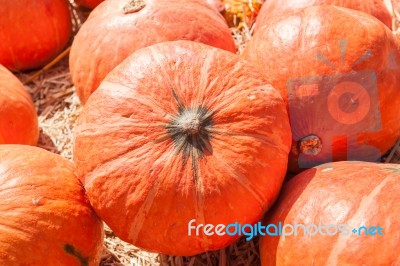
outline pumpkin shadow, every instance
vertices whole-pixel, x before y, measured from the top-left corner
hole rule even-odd
[[[58,154],[60,154],[60,152],[57,148],[54,142],[49,135],[45,133],[41,128],[40,131],[39,138],[37,146],[41,148],[45,149],[51,152]]]
[[[272,207],[265,215],[262,222],[265,227],[271,224],[278,226],[279,223],[285,224],[286,217],[292,209],[293,205],[297,202],[297,200],[302,194],[314,177],[317,170],[313,168],[297,175],[293,174],[287,176],[282,188],[280,194],[278,198]],[[268,235],[260,238],[259,243],[260,253],[264,253],[266,257],[260,259],[266,261],[270,262],[273,266],[276,262],[276,253],[280,238],[279,234],[276,236]],[[269,253],[262,252],[262,250],[269,250]]]

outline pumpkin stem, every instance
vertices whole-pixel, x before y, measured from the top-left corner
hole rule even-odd
[[[309,135],[299,140],[299,148],[302,154],[314,156],[317,155],[321,152],[322,148],[322,143],[321,139],[318,136],[314,135]]]
[[[174,141],[177,152],[183,151],[184,157],[188,157],[195,148],[197,157],[201,157],[205,151],[211,152],[211,145],[209,142],[210,134],[209,130],[212,124],[211,114],[203,107],[191,108],[182,107],[177,115],[173,116],[173,118],[166,127],[169,135]]]
[[[166,126],[168,136],[172,139],[175,153],[177,154],[182,153],[183,160],[183,164],[186,164],[190,158],[191,160],[191,165],[193,172],[193,177],[194,183],[198,186],[198,179],[200,175],[199,171],[198,160],[202,158],[206,152],[212,155],[212,148],[210,139],[213,123],[212,117],[213,113],[203,106],[191,107],[185,106],[179,98],[174,89],[172,89],[172,94],[177,104],[177,114],[173,115],[171,121]]]
[[[128,14],[137,12],[143,9],[146,5],[146,4],[145,0],[131,0],[124,6],[123,10],[125,14]]]
[[[182,131],[186,132],[187,134],[194,135],[199,133],[200,131],[201,124],[200,120],[196,117],[185,116],[187,117],[182,117],[182,118],[180,122],[182,129]]]

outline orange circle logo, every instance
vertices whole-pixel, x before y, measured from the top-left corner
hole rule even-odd
[[[331,116],[337,121],[343,124],[349,125],[357,123],[364,119],[369,112],[371,103],[369,94],[364,87],[359,84],[355,82],[345,81],[335,85],[329,94],[327,104],[328,110]]]

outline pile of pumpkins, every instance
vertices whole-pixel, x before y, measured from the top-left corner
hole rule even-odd
[[[223,248],[237,240],[239,236],[222,235],[188,234],[188,222],[195,219],[195,224],[255,224],[264,217],[264,224],[348,224],[352,226],[382,226],[385,232],[383,236],[306,236],[301,234],[289,237],[265,236],[261,238],[260,250],[262,265],[396,265],[400,263],[400,165],[376,163],[400,138],[400,44],[391,30],[391,16],[381,0],[267,0],[260,10],[252,38],[242,54],[238,55],[227,23],[218,11],[219,1],[191,0],[134,0],[78,1],[83,5],[94,9],[73,40],[69,61],[72,80],[84,108],[77,121],[74,144],[74,163],[36,147],[39,133],[37,116],[32,100],[22,84],[10,71],[24,71],[42,67],[63,50],[70,39],[72,24],[67,0],[3,1],[0,14],[0,119],[0,265],[99,265],[103,243],[102,220],[123,240],[149,251],[165,254],[186,256]],[[284,182],[288,171],[299,174]]]

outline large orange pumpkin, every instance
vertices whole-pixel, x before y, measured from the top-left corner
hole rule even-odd
[[[0,144],[19,144],[36,145],[39,135],[38,118],[36,112],[35,107],[29,94],[25,89],[21,82],[10,72],[7,69],[0,65]]]
[[[400,165],[394,164],[382,164],[359,162],[336,162],[310,169],[293,178],[284,186],[278,201],[271,211],[267,213],[264,226],[269,226],[269,234],[260,239],[260,253],[263,266],[304,265],[398,265],[400,257],[400,204]],[[274,236],[279,228],[284,233]]]
[[[74,173],[73,164],[59,156],[39,148],[23,145],[0,145],[0,199],[2,203],[0,207],[0,265],[20,265],[41,266],[45,265],[70,266],[95,266],[99,265],[103,244],[103,230],[102,223],[95,214],[87,199],[82,185]]]
[[[203,0],[139,0],[135,1],[125,0],[107,1],[93,11],[78,33],[72,46],[70,61],[71,74],[80,100],[85,103],[93,91],[97,89],[101,82],[110,71],[136,50],[160,42],[176,40],[190,40],[203,43],[233,52],[236,50],[231,33],[222,16],[212,7]]]
[[[0,0],[0,23],[1,27],[0,34],[0,64],[12,70],[26,70],[41,67],[50,61],[59,54],[66,45],[71,34],[72,24],[68,0],[15,0],[11,1],[7,0]]]
[[[268,23],[268,20],[275,16],[286,15],[294,10],[303,8],[311,6],[324,5],[332,5],[356,10],[364,12],[369,14],[381,20],[384,24],[390,28],[392,28],[392,17],[389,11],[386,7],[382,0],[284,0],[286,1],[278,0],[268,0],[262,6],[258,16],[255,30],[257,30]]]
[[[400,136],[400,92],[399,45],[391,31],[378,20],[364,13],[349,9],[330,6],[317,6],[304,9],[289,15],[275,18],[257,32],[244,50],[244,57],[258,66],[274,87],[278,89],[287,100],[293,136],[293,144],[290,160],[290,169],[296,171],[334,160],[358,160],[375,161],[390,148]]]
[[[75,0],[75,2],[76,2],[80,5],[81,5],[90,9],[94,9],[96,7],[105,0]]]
[[[259,73],[248,71],[252,66],[235,54],[195,42],[185,41],[163,43],[139,50],[111,72],[88,101],[77,123],[74,156],[78,176],[83,180],[88,197],[98,214],[120,238],[144,249],[160,253],[179,255],[191,255],[224,247],[233,242],[238,237],[198,234],[188,235],[188,223],[195,218],[193,225],[205,224],[252,223],[257,221],[276,198],[284,178],[291,137],[285,103],[278,92],[265,82]]]

